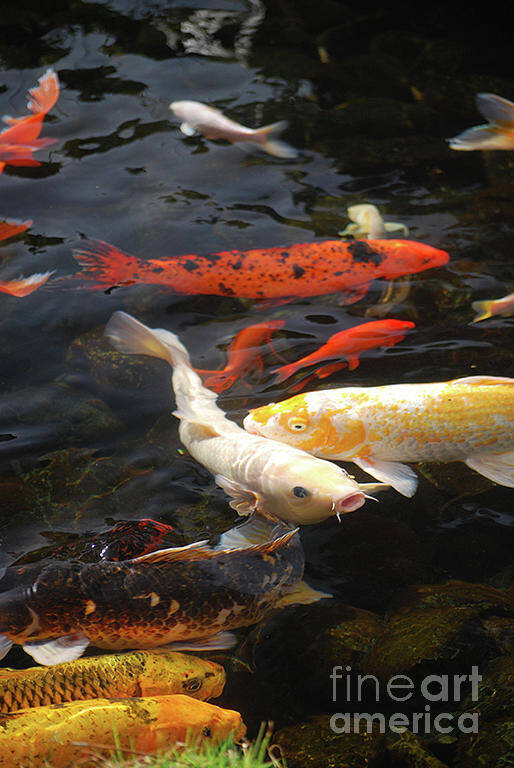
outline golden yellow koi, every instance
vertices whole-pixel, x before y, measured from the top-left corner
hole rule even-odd
[[[23,711],[0,718],[0,768],[19,768],[24,765],[33,768],[66,768],[80,763],[81,768],[99,765],[95,755],[107,755],[115,749],[126,750],[128,756],[134,753],[154,754],[190,739],[218,743],[230,737],[237,741],[243,737],[246,730],[240,714],[179,694],[166,696],[126,699],[103,699],[80,701]]]
[[[250,432],[285,442],[324,458],[353,462],[376,478],[391,485],[406,496],[413,496],[417,486],[417,478],[413,470],[400,462],[461,460],[477,472],[502,485],[514,487],[514,378],[475,376],[439,383],[403,384],[375,387],[353,387],[316,391],[294,396],[278,404],[272,404],[255,409],[244,419],[244,427]]]
[[[19,710],[85,699],[120,697],[154,696],[182,693],[203,701],[220,695],[225,684],[225,672],[221,665],[198,657],[162,649],[156,649],[86,658],[58,664],[50,668],[36,667],[21,670],[9,669],[0,669],[0,713],[5,714]]]

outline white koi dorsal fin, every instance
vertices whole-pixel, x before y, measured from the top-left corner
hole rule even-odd
[[[464,384],[475,385],[473,384],[482,385],[514,385],[514,378],[479,375],[477,376],[465,377],[452,380],[448,383],[452,385],[460,385]]]
[[[201,558],[212,555],[214,551],[209,545],[207,540],[203,540],[180,547],[176,547],[161,549],[129,560],[132,564],[145,563],[171,562],[179,560],[189,560]]]
[[[466,465],[480,474],[501,485],[509,487],[514,487],[514,451],[503,453],[496,453],[473,456],[465,460]]]
[[[304,605],[313,603],[326,598],[332,598],[333,596],[329,593],[313,589],[305,581],[300,581],[295,584],[286,590],[282,597],[275,606],[279,608],[283,608],[289,605],[299,604]]]
[[[32,656],[37,663],[47,666],[69,661],[73,661],[80,657],[89,644],[89,639],[81,633],[74,634],[52,639],[48,641],[29,643],[24,644],[23,648],[28,654]]]
[[[260,497],[257,493],[239,483],[220,474],[216,474],[214,479],[217,485],[222,488],[227,495],[231,497],[229,504],[231,508],[235,509],[241,516],[250,514],[255,511]]]
[[[413,496],[416,491],[418,483],[418,479],[416,473],[407,465],[399,462],[370,460],[358,458],[353,458],[354,463],[380,481],[385,483],[394,488],[403,495],[409,497]]]
[[[234,647],[238,641],[234,633],[228,632],[220,632],[214,635],[209,636],[202,639],[195,639],[173,642],[163,647],[176,651],[198,651],[198,652],[214,650],[226,650]]]

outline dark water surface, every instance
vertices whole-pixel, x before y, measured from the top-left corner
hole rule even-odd
[[[285,328],[276,336],[275,349],[291,361],[310,352],[335,332],[378,315],[416,322],[416,329],[397,347],[365,353],[357,370],[336,373],[319,386],[367,385],[441,380],[476,374],[514,376],[511,317],[472,325],[472,300],[501,297],[513,290],[512,250],[514,198],[512,153],[452,153],[444,139],[482,121],[473,103],[476,92],[491,91],[512,99],[514,92],[506,73],[511,62],[501,44],[502,24],[448,18],[442,5],[408,20],[397,10],[362,11],[335,3],[235,1],[145,2],[114,0],[103,3],[3,3],[0,51],[0,112],[25,115],[26,93],[50,65],[58,72],[62,96],[45,120],[42,135],[58,138],[57,144],[36,154],[40,168],[7,168],[0,177],[0,218],[33,219],[31,231],[1,245],[2,280],[52,269],[57,272],[47,286],[22,300],[0,294],[0,484],[3,496],[0,529],[5,560],[48,543],[43,532],[98,530],[114,520],[152,517],[175,526],[183,543],[228,529],[235,517],[209,474],[182,451],[178,442],[168,370],[163,364],[146,359],[120,369],[101,333],[112,312],[123,308],[148,324],[177,332],[200,368],[224,366],[224,350],[236,332],[251,322],[281,318]],[[423,466],[419,492],[410,501],[391,491],[338,524],[332,520],[302,532],[310,582],[351,605],[384,616],[404,586],[457,579],[506,589],[511,585],[513,540],[512,491],[489,483],[460,464]],[[346,207],[363,202],[375,203],[389,220],[406,223],[413,238],[450,252],[449,265],[411,277],[409,294],[393,306],[381,304],[387,281],[376,281],[362,301],[342,307],[334,295],[303,299],[265,310],[248,300],[178,295],[150,286],[121,287],[106,293],[52,281],[79,271],[71,253],[83,237],[104,240],[143,258],[266,247],[334,237],[348,223]],[[186,139],[167,105],[182,98],[207,102],[250,127],[288,119],[285,139],[301,151],[297,160],[282,160],[197,136]],[[240,382],[220,397],[220,404],[236,419],[255,406],[284,396],[266,377],[249,388]],[[15,650],[4,663],[26,663]],[[495,32],[497,45],[482,44]],[[280,724],[293,721],[285,709]],[[252,720],[252,706],[242,713]]]

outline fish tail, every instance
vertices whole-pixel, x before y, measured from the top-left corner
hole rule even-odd
[[[43,76],[38,79],[39,85],[29,90],[31,98],[27,105],[28,109],[35,114],[44,114],[48,113],[58,100],[60,90],[58,77],[52,68],[49,68]]]
[[[296,158],[299,154],[293,147],[277,138],[288,125],[287,121],[280,121],[257,129],[255,133],[259,143],[266,152],[274,156],[284,158]]]
[[[282,366],[272,371],[276,377],[274,383],[275,384],[281,383],[293,375],[299,368],[298,364],[294,362],[287,365]]]
[[[228,375],[221,371],[217,372],[210,371],[208,376],[203,381],[205,387],[206,387],[217,393],[220,393],[230,388],[234,384],[237,379],[237,375]]]
[[[126,313],[117,310],[106,325],[105,334],[117,350],[129,354],[146,354],[166,361],[173,369],[173,387],[175,394],[177,410],[173,413],[180,419],[203,424],[210,411],[217,416],[224,413],[215,405],[216,394],[203,386],[201,378],[191,366],[189,354],[176,335],[166,330],[149,328]]]
[[[141,268],[141,264],[139,259],[120,250],[108,243],[101,241],[86,241],[82,243],[80,249],[73,249],[73,256],[78,263],[85,268],[76,274],[75,278],[83,279],[93,282],[99,286],[131,285],[138,281]]]
[[[23,232],[32,226],[32,220],[21,221],[16,219],[11,219],[9,220],[0,220],[0,242],[7,239],[14,237],[14,236]]]
[[[488,318],[492,316],[492,308],[493,300],[483,300],[479,301],[474,301],[472,304],[472,308],[477,314],[477,315],[472,322],[474,323]]]
[[[44,284],[54,272],[53,270],[43,273],[35,273],[26,278],[21,277],[17,279],[9,281],[0,281],[0,292],[2,292],[18,298],[24,297],[34,292]]]

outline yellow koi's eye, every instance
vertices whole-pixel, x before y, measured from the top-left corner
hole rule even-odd
[[[288,420],[287,425],[290,430],[298,432],[305,430],[308,426],[307,421],[297,416],[293,416]]]
[[[201,680],[197,678],[194,678],[189,681],[183,682],[182,686],[185,691],[192,692],[196,692],[201,688],[202,684]]]

